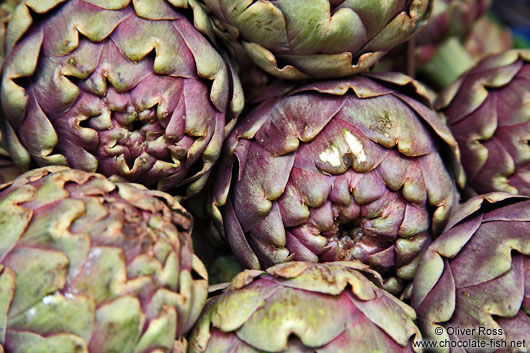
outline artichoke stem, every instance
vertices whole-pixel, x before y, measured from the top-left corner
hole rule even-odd
[[[461,75],[473,67],[476,63],[470,54],[465,49],[458,39],[456,37],[452,37],[441,44],[434,57],[421,67],[422,74],[427,76],[429,80],[438,88],[443,88],[456,80]]]

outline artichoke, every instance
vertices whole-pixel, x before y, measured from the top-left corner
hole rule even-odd
[[[515,348],[511,342],[521,342],[530,338],[530,318],[528,314],[530,307],[530,198],[502,193],[492,193],[475,197],[467,201],[451,219],[447,228],[424,253],[414,280],[412,302],[418,316],[418,322],[424,336],[428,340],[438,342],[437,352],[449,352],[449,345],[443,342],[484,342],[480,352],[521,352],[527,350],[496,350],[500,348]],[[495,346],[491,341],[504,342],[509,346]],[[465,352],[470,350],[454,349],[450,352]]]
[[[249,268],[256,269],[291,260],[316,262],[358,259],[385,274],[386,288],[395,294],[401,290],[400,280],[412,280],[418,254],[443,228],[457,200],[457,194],[450,167],[445,164],[443,158],[454,156],[453,165],[457,167],[458,148],[448,128],[428,105],[423,87],[408,77],[400,74],[368,74],[342,80],[318,82],[301,87],[284,96],[267,99],[248,114],[235,128],[226,141],[224,159],[220,166],[212,194],[211,209],[217,225],[242,263]]]
[[[432,0],[353,1],[303,0],[199,0],[213,16],[214,31],[231,47],[243,47],[255,63],[268,73],[286,79],[323,78],[342,77],[368,70],[373,65],[389,50],[409,38],[426,22],[432,5]]]
[[[192,221],[188,213],[169,195],[159,191],[149,191],[137,184],[123,183],[114,184],[101,175],[57,166],[51,166],[26,172],[0,189],[0,222],[2,229],[0,260],[0,299],[1,317],[0,351],[14,353],[52,352],[57,353],[85,352],[146,353],[175,352],[184,343],[179,339],[191,328],[201,311],[207,297],[207,281],[204,267],[193,254],[190,234]]]
[[[186,17],[187,13],[175,6],[187,6],[187,1],[163,0],[144,1],[58,0],[27,0],[15,10],[7,32],[7,54],[2,77],[2,106],[5,114],[8,148],[16,164],[25,170],[34,166],[63,165],[91,172],[99,172],[116,180],[126,180],[165,190],[178,188],[192,195],[201,189],[220,153],[224,136],[231,128],[243,105],[243,96],[239,81],[223,58]],[[194,21],[202,28],[206,22],[205,15],[196,5]]]
[[[377,283],[378,275],[360,264],[353,262],[318,264],[292,262],[275,266],[265,271],[247,270],[235,277],[225,292],[210,301],[190,336],[190,353],[224,352],[239,353],[280,352],[331,352],[336,353],[365,352],[412,352],[413,342],[421,339],[420,333],[414,323],[415,313],[411,308],[372,283],[366,276],[371,276]]]
[[[530,50],[511,50],[484,60],[441,93],[435,104],[436,108],[445,114],[449,125],[462,151],[462,160],[468,179],[467,195],[471,196],[495,191],[499,191],[530,196]]]

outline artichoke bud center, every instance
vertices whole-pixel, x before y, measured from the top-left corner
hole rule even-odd
[[[100,102],[104,113],[88,119],[85,124],[89,128],[97,130],[100,142],[99,149],[104,149],[106,154],[118,157],[122,155],[131,169],[135,163],[135,160],[147,154],[152,156],[158,160],[174,163],[172,154],[166,145],[175,144],[174,139],[166,137],[166,129],[172,116],[156,104],[150,107],[140,107],[133,103],[129,96],[115,92],[110,93]],[[95,124],[100,116],[106,116],[107,124]]]
[[[320,256],[323,261],[331,260],[329,261],[352,260],[359,260],[365,263],[369,263],[369,256],[378,252],[382,249],[386,248],[389,244],[379,244],[376,237],[372,237],[366,234],[363,228],[359,223],[359,220],[352,220],[346,223],[342,223],[335,226],[335,231],[324,234],[328,236],[327,248],[330,249]]]

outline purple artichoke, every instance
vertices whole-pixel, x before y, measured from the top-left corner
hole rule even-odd
[[[459,151],[449,130],[430,108],[421,86],[408,77],[400,74],[372,74],[341,80],[314,83],[299,88],[285,96],[267,99],[252,111],[238,124],[225,143],[225,159],[219,169],[213,194],[212,211],[218,227],[227,239],[233,251],[245,266],[256,269],[291,260],[316,262],[359,259],[386,275],[386,288],[394,293],[401,291],[401,280],[412,279],[418,254],[443,228],[457,200],[455,183],[443,159]]]
[[[373,65],[389,50],[411,37],[426,21],[429,15],[433,0],[361,1],[341,0],[200,0],[211,13],[215,32],[232,48],[243,47],[255,63],[268,73],[286,79],[322,78],[341,77],[365,71]]]
[[[373,278],[378,283],[378,276],[359,263],[351,262],[316,264],[292,262],[275,266],[265,271],[247,270],[235,277],[226,291],[210,301],[190,336],[190,353],[205,353],[224,352],[239,353],[278,352],[327,352],[332,353],[371,352],[412,352],[413,342],[422,338],[414,323],[415,313],[411,308],[372,283],[366,276]]]
[[[159,0],[148,1],[54,0],[50,1],[28,0],[16,9],[8,27],[7,54],[2,81],[2,105],[6,119],[9,150],[18,166],[25,170],[32,166],[65,165],[91,172],[97,171],[116,180],[123,179],[166,190],[182,186],[189,195],[201,189],[219,155],[225,134],[229,132],[243,104],[243,96],[238,79],[221,56],[201,33],[193,27],[183,10],[175,6],[187,6],[187,2]],[[199,24],[206,21],[199,6],[195,6],[195,22]]]
[[[522,352],[527,350],[506,349],[496,350],[500,348],[515,348],[524,339],[528,350],[528,339],[530,335],[530,318],[528,314],[530,307],[530,198],[502,193],[492,193],[475,197],[466,202],[451,219],[447,228],[424,253],[414,280],[412,303],[417,312],[420,329],[427,340],[438,342],[437,352],[465,352],[470,350],[459,348],[449,350],[448,344],[444,342],[445,349],[438,343],[448,341],[460,344],[474,342],[484,342],[480,352]],[[497,346],[504,341],[508,346]]]
[[[486,59],[464,75],[440,94],[435,106],[446,115],[448,123],[462,151],[462,160],[467,176],[468,183],[467,194],[471,195],[499,191],[530,196],[530,50],[511,50]]]
[[[136,184],[110,182],[102,175],[61,167],[46,167],[25,173],[0,189],[0,223],[2,227],[0,249],[0,351],[12,353],[44,352],[63,353],[82,352],[99,353],[118,352],[122,353],[175,352],[183,343],[180,339],[191,328],[201,311],[207,297],[207,281],[204,267],[193,254],[190,234],[192,223],[190,215],[169,195],[159,191],[150,191]]]

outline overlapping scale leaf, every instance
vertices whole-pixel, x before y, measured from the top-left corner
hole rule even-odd
[[[205,268],[193,254],[190,235],[191,217],[170,195],[156,191],[149,191],[136,184],[112,183],[101,175],[62,167],[48,167],[29,171],[0,189],[0,223],[2,227],[2,238],[0,242],[0,288],[1,327],[0,344],[6,352],[25,353],[37,348],[47,352],[152,352],[155,348],[162,352],[171,352],[177,339],[187,333],[199,315],[207,296],[207,281]]]
[[[278,1],[222,0],[224,1],[201,0],[213,17],[214,31],[232,47],[243,47],[255,63],[268,73],[286,79],[322,78],[341,77],[365,71],[375,64],[387,51],[411,37],[425,22],[429,16],[432,0],[396,0],[383,2],[375,1],[284,0]]]
[[[284,352],[350,352],[353,347],[362,352],[375,351],[412,352],[412,342],[422,338],[413,322],[415,315],[411,308],[375,285],[366,276],[370,277],[379,284],[380,277],[358,262],[341,262],[322,264],[313,264],[301,262],[291,262],[270,267],[266,272],[247,270],[235,277],[224,293],[214,298],[209,302],[190,337],[190,353],[207,352]]]
[[[508,345],[526,340],[530,337],[530,319],[528,315],[528,290],[530,283],[530,200],[526,197],[500,193],[492,193],[474,197],[467,201],[452,218],[446,229],[425,252],[414,280],[412,303],[417,312],[419,325],[425,338],[429,340],[441,342],[447,340],[454,342],[483,342],[483,352],[493,352],[500,348],[492,344],[493,340],[504,342]],[[449,344],[444,344],[445,348],[440,346],[437,352],[449,352]],[[464,350],[451,350],[451,352],[459,352]]]
[[[496,191],[530,196],[530,50],[511,50],[484,60],[454,83],[443,91],[436,103],[437,108],[446,115],[448,123],[462,151],[462,160],[468,179],[468,194],[473,195]]]
[[[233,251],[246,266],[256,269],[295,259],[314,262],[359,259],[381,272],[387,280],[388,288],[397,293],[401,290],[403,282],[412,279],[419,253],[442,229],[454,206],[457,196],[449,165],[452,152],[458,153],[456,144],[449,131],[436,114],[425,105],[402,93],[406,91],[427,105],[422,88],[408,77],[395,74],[356,76],[346,80],[321,82],[304,86],[283,97],[267,99],[246,116],[227,139],[225,160],[219,170],[213,195],[212,210],[218,226],[228,240]]]
[[[220,153],[223,140],[243,106],[243,97],[239,81],[221,55],[189,21],[183,9],[187,3],[161,1],[145,2],[130,1],[108,2],[82,0],[41,2],[37,0],[29,0],[15,10],[7,35],[7,55],[2,82],[2,106],[6,117],[9,149],[17,165],[26,170],[32,166],[63,165],[144,184],[149,187],[167,190],[182,186],[191,195],[201,189]],[[196,8],[196,22],[201,23],[201,12]]]

